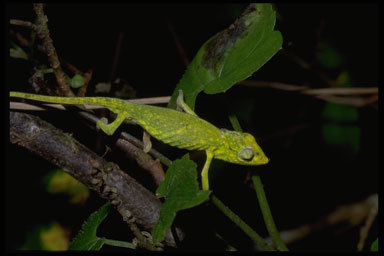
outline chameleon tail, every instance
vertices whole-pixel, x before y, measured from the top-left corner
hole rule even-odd
[[[22,98],[37,101],[50,103],[54,103],[74,105],[83,104],[94,105],[98,105],[103,106],[108,108],[112,108],[114,107],[119,108],[124,105],[131,104],[125,101],[112,98],[102,97],[67,97],[49,96],[33,94],[18,92],[10,91],[10,97]]]
[[[106,124],[103,120],[97,122],[97,127],[103,130],[107,135],[112,135],[125,119],[131,115],[127,111],[133,109],[134,104],[118,99],[103,97],[64,97],[48,96],[40,95],[18,92],[10,92],[10,97],[22,98],[27,99],[43,102],[76,105],[86,104],[91,105],[98,105],[106,107],[116,113],[117,115],[116,119],[112,123]]]

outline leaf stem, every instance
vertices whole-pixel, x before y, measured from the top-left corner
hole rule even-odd
[[[252,178],[256,192],[262,213],[267,229],[276,247],[280,251],[288,251],[288,249],[282,240],[274,222],[262,184],[261,180],[259,175],[253,175]],[[229,119],[233,127],[237,131],[242,132],[242,129],[236,116],[237,115],[229,115]]]
[[[130,242],[116,240],[108,239],[104,238],[104,243],[108,245],[119,247],[122,247],[132,249],[136,249],[137,247],[132,243],[128,243]]]
[[[242,132],[242,129],[238,120],[236,116],[237,115],[232,115],[234,114],[230,115],[229,114],[229,119],[232,125],[232,126],[234,129],[235,130],[239,132]]]
[[[231,220],[241,229],[258,245],[262,247],[264,250],[269,251],[274,251],[275,249],[266,243],[262,237],[258,234],[248,225],[237,215],[233,212],[226,206],[216,197],[212,194],[211,199],[212,203],[217,207]]]
[[[272,240],[276,247],[279,251],[289,251],[288,249],[282,240],[274,222],[266,196],[263,188],[263,184],[262,183],[259,175],[254,175],[253,174],[252,179],[256,192],[257,196],[263,216],[266,226]]]

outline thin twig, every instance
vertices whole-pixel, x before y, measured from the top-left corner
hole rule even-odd
[[[76,66],[69,62],[65,60],[62,59],[64,58],[60,58],[61,62],[70,70],[74,73],[80,75],[85,79],[84,84],[84,85],[79,88],[76,96],[80,97],[84,97],[86,94],[89,83],[91,81],[93,73],[93,70],[91,69],[88,70],[88,72],[83,72],[76,67]]]
[[[377,216],[378,212],[378,197],[376,193],[375,195],[368,197],[366,200],[369,204],[371,208],[370,209],[366,218],[366,220],[365,224],[361,227],[360,232],[360,238],[357,247],[357,251],[362,251],[364,247],[365,242],[368,236],[369,230]]]
[[[168,167],[171,166],[172,162],[171,160],[153,148],[151,148],[149,152],[151,155],[157,159],[159,159],[161,163]],[[121,135],[121,137],[133,144],[141,149],[145,148],[144,147],[143,142],[130,134],[123,131],[120,135]]]
[[[10,24],[13,25],[26,27],[36,32],[37,32],[37,28],[38,29],[36,25],[31,22],[27,21],[20,20],[14,19],[10,19]]]
[[[337,208],[326,216],[322,217],[314,223],[304,225],[290,230],[280,231],[280,235],[282,239],[286,244],[290,244],[298,241],[303,239],[313,233],[318,232],[327,228],[332,227],[337,227],[343,224],[347,224],[351,227],[355,227],[359,225],[366,219],[365,225],[362,227],[363,231],[359,231],[365,233],[366,233],[372,225],[373,220],[377,217],[378,201],[378,194],[374,194],[359,202],[341,206]],[[364,236],[360,235],[360,240],[363,241],[365,234],[362,235]],[[271,241],[271,238],[264,239],[269,242]]]
[[[378,94],[367,97],[346,97],[327,95],[329,96],[317,95],[316,94],[315,98],[321,99],[331,103],[334,103],[344,105],[348,105],[356,107],[361,107],[369,105],[374,103],[378,101]]]
[[[112,82],[115,76],[117,67],[119,62],[121,48],[124,36],[124,32],[119,32],[115,48],[115,52],[112,64],[112,66],[109,78],[109,83],[112,84]]]
[[[177,47],[179,54],[182,59],[184,63],[185,67],[188,67],[190,62],[186,54],[178,36],[175,31],[172,23],[170,22],[168,22],[168,28]]]
[[[66,96],[74,96],[74,95],[67,80],[64,72],[61,67],[61,65],[51,38],[50,35],[47,22],[49,21],[43,10],[44,4],[40,3],[33,4],[33,8],[37,16],[36,23],[38,28],[37,28],[36,32],[43,44],[46,55],[47,54],[50,65],[53,69],[56,79],[58,87],[61,93]]]
[[[288,249],[282,240],[277,229],[273,219],[263,187],[260,176],[256,175],[253,175],[252,178],[256,192],[259,203],[267,229],[276,247],[280,251],[288,251]],[[242,129],[238,120],[235,115],[231,115],[229,118],[234,129],[239,132],[242,132]]]
[[[30,42],[20,33],[18,32],[15,34],[18,41],[19,41],[20,45],[26,47],[30,47]]]
[[[277,82],[262,81],[248,80],[244,80],[239,83],[239,85],[242,85],[254,87],[263,87],[277,89],[287,91],[299,91],[307,89],[309,89],[309,87],[305,86],[301,86],[283,83]]]
[[[163,249],[155,247],[151,242],[151,241],[144,236],[137,225],[133,222],[129,224],[130,229],[134,235],[139,241],[139,246],[150,251],[160,251]]]
[[[311,89],[304,90],[300,93],[311,95],[318,95],[316,96],[323,95],[352,95],[373,94],[378,94],[378,87],[354,87],[350,88],[346,87],[340,88],[341,87],[337,87],[335,88],[331,88]]]
[[[273,219],[268,203],[263,187],[261,180],[259,175],[253,175],[252,178],[253,183],[255,188],[258,200],[267,229],[271,237],[273,242],[278,250],[281,251],[288,251],[288,249],[283,241],[280,236]]]
[[[233,222],[241,229],[258,245],[266,251],[275,251],[275,249],[266,243],[263,238],[259,235],[248,225],[237,215],[233,212],[226,206],[216,197],[213,194],[211,197],[211,202],[216,206]]]
[[[142,149],[138,148],[131,143],[126,140],[122,139],[118,139],[115,144],[126,153],[129,158],[134,159],[141,168],[149,172],[151,175],[154,181],[156,186],[159,186],[164,179],[165,175],[164,171],[161,164],[159,160],[154,160],[149,154],[145,153]]]
[[[335,82],[334,80],[330,78],[327,74],[318,70],[316,71],[312,70],[312,64],[309,63],[300,57],[292,53],[293,52],[288,51],[283,48],[279,52],[279,54],[282,54],[291,58],[291,60],[297,64],[297,65],[306,70],[316,73],[320,79],[322,79],[326,84],[330,86],[334,84]]]
[[[255,87],[261,87],[270,88],[287,91],[295,91],[302,94],[312,96],[318,99],[333,103],[358,107],[366,106],[371,104],[377,102],[378,98],[378,87],[350,87],[346,88],[342,87],[312,89],[306,86],[300,86],[283,83],[275,82],[245,80],[238,84]],[[372,95],[370,96],[363,96],[359,97],[355,96],[354,97],[351,95]]]

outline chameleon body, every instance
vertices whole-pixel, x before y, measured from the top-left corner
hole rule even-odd
[[[251,134],[220,129],[197,116],[183,101],[181,91],[178,99],[178,103],[187,113],[172,109],[153,106],[136,104],[115,98],[101,97],[64,97],[48,96],[18,92],[10,92],[11,97],[21,98],[44,102],[74,105],[78,105],[82,104],[102,106],[117,114],[116,119],[111,123],[107,124],[101,121],[97,122],[97,127],[104,131],[107,135],[112,135],[126,118],[134,120],[152,136],[157,139],[169,145],[190,150],[205,150],[207,155],[207,159],[202,171],[202,186],[204,190],[209,190],[208,172],[211,161],[214,157],[228,162],[245,165],[259,165],[268,163],[269,159],[265,155]]]

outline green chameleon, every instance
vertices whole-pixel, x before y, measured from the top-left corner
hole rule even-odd
[[[178,106],[186,112],[183,112],[172,109],[146,105],[141,105],[128,102],[117,98],[99,97],[65,97],[47,96],[18,92],[10,92],[11,97],[21,98],[44,102],[66,104],[80,104],[97,105],[105,107],[118,115],[113,122],[108,124],[103,121],[98,121],[96,126],[109,135],[112,135],[127,117],[138,123],[148,133],[155,138],[169,145],[190,150],[205,150],[207,158],[201,174],[203,190],[209,190],[208,170],[212,160],[214,158],[237,164],[246,165],[260,165],[268,163],[269,159],[265,155],[251,134],[220,129],[200,118],[184,103],[181,89],[177,101]]]

